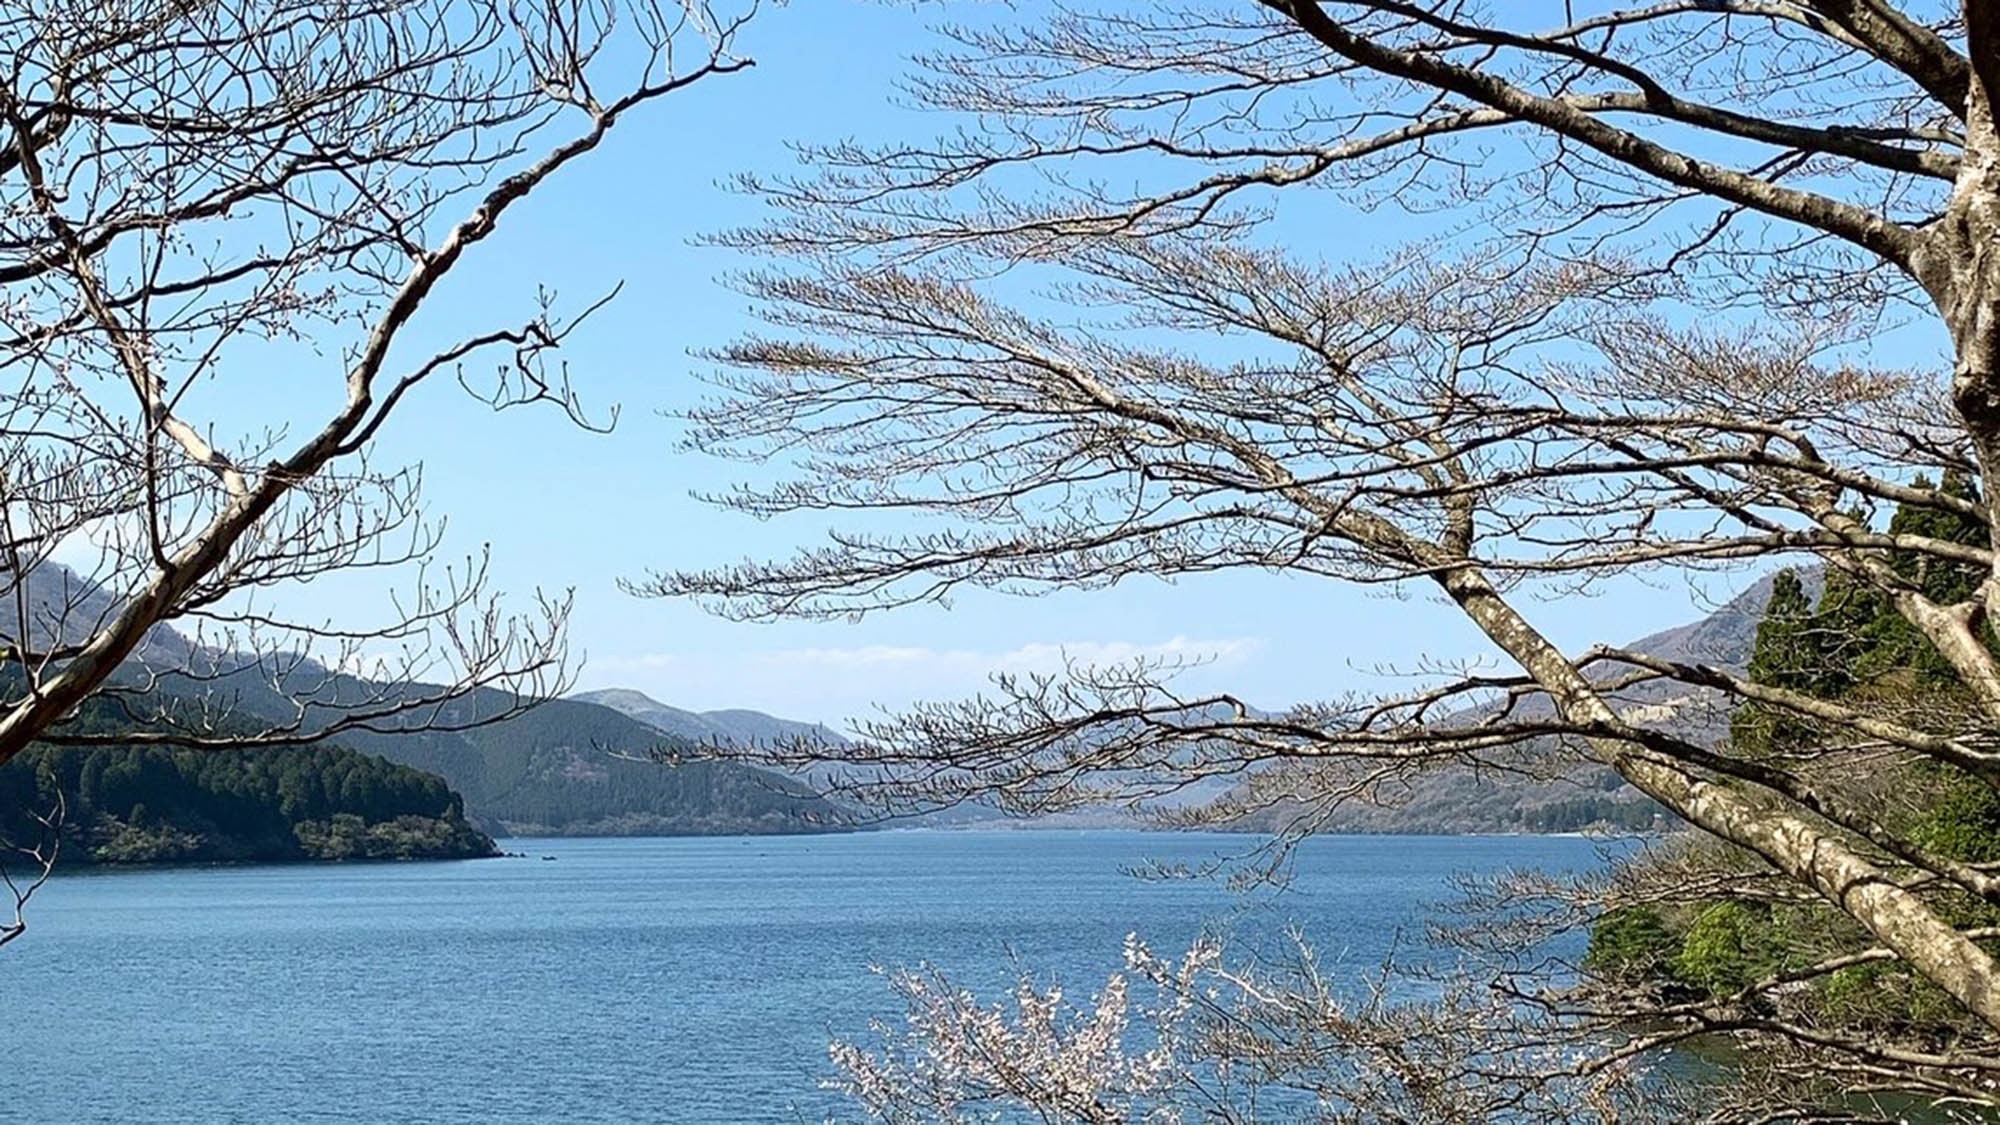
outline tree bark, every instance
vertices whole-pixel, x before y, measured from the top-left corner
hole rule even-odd
[[[1807,818],[1759,803],[1740,790],[1698,775],[1678,763],[1632,743],[1607,737],[1592,740],[1592,754],[1644,793],[1707,832],[1749,850],[1815,891],[1865,927],[1881,944],[1909,962],[1989,1026],[2000,1031],[2000,964],[1875,864]],[[1482,631],[1537,679],[1567,720],[1609,730],[1619,725],[1618,716],[1574,663],[1515,611],[1483,575],[1469,566],[1443,571],[1437,581]]]

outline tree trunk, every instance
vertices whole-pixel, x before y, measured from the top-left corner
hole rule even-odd
[[[1952,337],[1955,353],[1951,397],[1974,445],[1991,526],[2000,530],[2000,129],[1996,129],[1995,94],[2000,92],[2000,11],[1984,0],[1971,0],[1965,6],[1971,73],[1966,110],[1966,139],[1960,170],[1945,214],[1925,231],[1910,267],[1934,301]],[[1985,582],[1981,596],[1988,617],[2000,621],[2000,574]]]
[[[1827,899],[1991,1027],[2000,1030],[2000,964],[1882,870],[1815,821],[1759,803],[1743,791],[1706,778],[1661,755],[1628,742],[1608,738],[1592,740],[1593,755],[1639,789],[1697,827],[1751,851]],[[1516,612],[1480,573],[1468,567],[1442,572],[1439,580],[1449,595],[1489,637],[1534,676],[1569,721],[1608,727],[1619,724],[1616,713],[1572,662]]]

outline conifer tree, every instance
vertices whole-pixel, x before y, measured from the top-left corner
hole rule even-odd
[[[1772,593],[1758,627],[1748,671],[1754,682],[1814,693],[1822,692],[1830,659],[1820,622],[1796,572],[1785,570],[1774,576]],[[1798,718],[1748,703],[1732,714],[1731,741],[1737,754],[1759,758],[1788,753],[1809,744],[1815,730]]]

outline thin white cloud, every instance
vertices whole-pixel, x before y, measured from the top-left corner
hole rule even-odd
[[[1030,643],[1002,653],[965,649],[942,650],[911,646],[865,646],[849,648],[807,648],[780,650],[754,655],[763,663],[773,667],[815,666],[832,668],[951,667],[981,670],[988,674],[1003,672],[1057,672],[1071,665],[1088,667],[1127,664],[1141,660],[1175,660],[1218,665],[1239,663],[1255,653],[1262,643],[1253,637],[1206,640],[1178,636],[1162,642],[1090,641],[1059,643]]]
[[[833,720],[863,716],[881,707],[899,707],[918,700],[959,698],[984,691],[995,674],[1055,674],[1069,667],[1109,667],[1143,661],[1183,665],[1198,675],[1243,665],[1255,659],[1265,645],[1259,637],[1197,638],[1177,636],[1162,641],[1092,640],[1029,643],[1009,650],[943,649],[921,646],[875,645],[592,657],[585,670],[586,685],[633,687],[674,706],[700,710],[727,707],[750,707],[800,719]]]

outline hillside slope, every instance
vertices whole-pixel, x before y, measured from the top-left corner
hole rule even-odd
[[[66,748],[35,744],[0,769],[0,838],[10,850],[43,846],[52,823],[59,832],[61,866],[202,862],[289,862],[316,860],[473,858],[498,854],[493,841],[465,820],[462,800],[436,775],[339,746],[226,751],[178,749],[121,744]],[[102,702],[93,702],[77,717],[72,729],[115,738],[138,729]]]
[[[515,715],[515,697],[489,688],[455,699],[440,711],[434,724],[465,729],[426,729],[415,722],[382,730],[347,730],[338,736],[342,744],[441,776],[464,797],[467,815],[497,835],[609,835],[758,834],[825,831],[841,822],[841,810],[798,783],[770,771],[728,762],[691,762],[671,767],[643,760],[653,749],[672,748],[678,740],[609,708],[578,700],[551,699]],[[202,685],[209,699],[246,714],[282,717],[292,713],[300,692],[282,692],[249,677]],[[312,674],[319,690],[310,697],[328,705],[309,708],[310,722],[327,723],[339,710],[335,703],[377,693],[382,689],[348,678]],[[410,685],[399,690],[428,694],[427,685]]]
[[[338,743],[440,776],[463,796],[466,816],[492,832],[507,834],[697,834],[823,831],[841,819],[839,810],[800,784],[773,773],[734,763],[696,763],[671,767],[616,758],[619,753],[640,757],[674,738],[608,707],[579,700],[552,700],[521,715],[459,731],[400,729],[343,731]],[[375,685],[304,662],[280,686],[271,683],[265,670],[227,652],[201,648],[164,624],[155,628],[133,660],[128,680],[156,684],[161,697],[187,701],[190,714],[234,713],[245,721],[291,721],[305,701],[309,728],[324,728],[345,705],[404,693],[432,694],[426,685]],[[82,576],[50,562],[34,571],[24,590],[0,589],[29,607],[29,633],[37,644],[78,641],[116,609],[114,600]],[[488,690],[451,702],[440,717],[450,726],[509,711],[515,701],[504,693]],[[202,680],[175,672],[202,667]],[[750,721],[725,714],[724,725]],[[405,726],[419,725],[414,713]]]
[[[669,706],[635,690],[618,688],[581,693],[569,698],[609,706],[667,736],[711,746],[746,748],[770,747],[801,739],[832,747],[850,746],[852,741],[824,724],[785,719],[754,710],[721,710],[695,712]],[[968,804],[892,819],[900,826],[955,827],[995,824],[1005,819],[998,811],[981,805]],[[822,762],[787,776],[798,784],[817,792],[832,792],[838,799],[840,780],[850,774],[838,763]],[[1113,824],[1129,827],[1131,820],[1121,814],[1109,813],[1087,819],[1054,818],[1021,823],[1050,827]],[[867,814],[849,813],[850,819],[860,823]]]
[[[1351,802],[1333,811],[1322,830],[1331,832],[1433,834],[1579,831],[1594,828],[1644,829],[1654,826],[1661,809],[1606,767],[1546,745],[1523,755],[1521,773],[1444,768],[1383,789],[1374,802]],[[1768,575],[1701,619],[1641,638],[1624,647],[1638,652],[1741,670],[1748,661],[1773,579]],[[1680,686],[1649,684],[1618,696],[1622,706],[1651,710],[1655,719],[1698,741],[1712,741],[1726,733],[1728,715],[1712,696]],[[1234,825],[1243,831],[1265,831],[1280,828],[1298,816],[1298,806],[1284,804]],[[1802,575],[1810,597],[1816,595],[1821,575],[1813,571]]]
[[[664,733],[696,743],[739,747],[769,745],[793,739],[816,739],[831,745],[844,745],[848,739],[823,724],[783,719],[755,710],[731,709],[696,712],[666,705],[638,691],[619,687],[572,694],[568,699],[608,707]]]
[[[728,762],[693,762],[669,767],[618,756],[641,756],[668,741],[659,731],[604,706],[558,698],[505,721],[460,732],[371,733],[343,735],[343,741],[398,762],[439,773],[465,796],[468,814],[506,835],[606,835],[755,834],[826,831],[839,825],[841,811],[799,783],[769,771]],[[462,705],[498,710],[506,704],[495,692]]]

